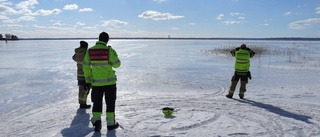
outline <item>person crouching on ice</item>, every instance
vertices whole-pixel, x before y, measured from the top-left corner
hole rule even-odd
[[[79,47],[75,49],[75,53],[72,57],[72,58],[76,63],[77,61],[77,77],[79,89],[78,98],[80,106],[80,108],[84,108],[87,109],[91,107],[91,105],[87,105],[87,96],[89,93],[90,87],[88,90],[85,86],[85,80],[83,71],[82,66],[85,55],[88,47],[88,43],[84,41],[80,41],[80,47]]]
[[[83,67],[86,83],[88,87],[92,86],[91,98],[93,103],[93,105],[91,122],[95,128],[95,131],[100,131],[102,126],[101,123],[101,118],[103,106],[103,96],[105,97],[106,107],[106,113],[107,129],[110,130],[118,128],[119,124],[115,120],[115,108],[116,94],[117,90],[116,83],[117,79],[113,68],[117,68],[120,67],[121,63],[115,50],[110,46],[106,46],[109,40],[109,36],[107,32],[103,32],[99,34],[99,39],[93,47],[89,48],[85,56]]]
[[[245,44],[243,44],[239,47],[238,47],[230,52],[232,55],[232,56],[236,58],[235,65],[235,71],[233,77],[232,75],[230,90],[229,88],[229,93],[225,97],[232,98],[238,82],[240,78],[240,87],[239,96],[242,100],[244,98],[244,94],[246,90],[246,85],[248,82],[248,78],[252,79],[251,78],[251,75],[249,70],[250,66],[250,58],[252,58],[255,54],[255,52],[248,48],[247,48]]]

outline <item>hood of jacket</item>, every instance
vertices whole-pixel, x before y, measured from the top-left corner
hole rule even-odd
[[[87,50],[88,49],[80,48],[76,48],[75,51],[77,53],[85,53]]]

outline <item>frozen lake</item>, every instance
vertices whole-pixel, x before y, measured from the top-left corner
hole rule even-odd
[[[87,121],[91,115],[91,110],[84,111],[78,110],[77,97],[76,64],[71,58],[74,53],[74,49],[79,46],[79,40],[27,40],[0,42],[0,71],[0,116],[2,125],[10,125],[0,127],[0,136],[107,136],[227,136],[320,136],[320,107],[319,103],[320,95],[320,87],[318,77],[320,73],[320,41],[248,41],[196,40],[116,40],[112,39],[109,43],[117,52],[123,65],[116,72],[118,79],[118,97],[116,111],[117,119],[124,129],[120,129],[115,133],[108,133],[105,128],[100,135],[94,134],[91,124]],[[229,54],[225,54],[221,49],[236,47],[244,43],[249,47],[262,47],[265,53],[255,56],[251,61],[251,71],[253,78],[247,86],[246,100],[230,99],[225,98],[230,84],[230,79],[234,71],[234,59]],[[160,109],[167,106],[176,108],[175,118],[163,118]],[[95,44],[95,40],[86,40],[90,47]],[[237,99],[238,87],[235,93]],[[82,132],[77,131],[84,128]]]

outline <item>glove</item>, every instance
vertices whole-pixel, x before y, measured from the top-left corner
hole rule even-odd
[[[250,80],[252,79],[251,74],[251,73],[252,72],[248,71],[247,75]]]
[[[91,83],[87,83],[84,85],[84,89],[89,91],[91,88]]]
[[[235,50],[233,50],[231,51],[230,52],[233,57],[235,56]]]

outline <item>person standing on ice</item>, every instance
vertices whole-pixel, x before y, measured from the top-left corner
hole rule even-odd
[[[83,67],[86,83],[87,88],[92,86],[91,98],[93,102],[92,115],[91,122],[95,128],[95,131],[100,131],[102,127],[101,120],[102,111],[103,107],[103,96],[105,96],[106,108],[106,115],[107,129],[110,130],[118,128],[119,124],[115,120],[115,108],[116,94],[117,90],[116,83],[117,79],[116,78],[115,71],[112,69],[120,67],[121,63],[115,50],[110,46],[106,46],[109,40],[109,36],[107,32],[103,32],[99,34],[99,39],[93,47],[89,48],[85,56]]]
[[[240,87],[239,96],[242,100],[243,99],[245,91],[246,91],[246,85],[248,82],[248,78],[252,79],[251,78],[251,75],[249,70],[250,66],[250,58],[252,58],[255,54],[255,52],[248,48],[247,48],[245,44],[243,44],[239,47],[238,47],[230,52],[232,55],[232,56],[236,58],[234,69],[235,68],[234,76],[233,74],[231,81],[231,85],[228,93],[225,97],[232,98],[238,82],[240,78]]]
[[[80,106],[80,108],[84,108],[87,109],[91,107],[91,105],[87,105],[87,95],[89,94],[89,90],[91,89],[85,87],[86,82],[85,81],[84,75],[82,67],[83,61],[88,47],[88,43],[84,41],[80,41],[80,47],[79,47],[75,49],[75,53],[72,57],[72,58],[76,63],[77,61],[77,76],[78,84],[79,88],[78,99]]]

